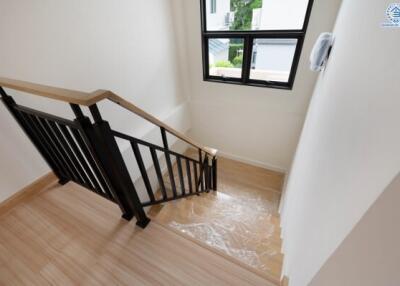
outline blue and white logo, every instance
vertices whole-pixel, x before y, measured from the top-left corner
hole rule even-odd
[[[386,11],[387,20],[389,21],[382,23],[382,26],[385,27],[399,27],[400,29],[400,3],[393,3],[389,5]]]

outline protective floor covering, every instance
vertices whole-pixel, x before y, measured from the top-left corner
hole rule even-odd
[[[151,215],[158,221],[184,233],[201,242],[275,278],[279,281],[282,265],[281,245],[279,223],[277,212],[281,194],[280,189],[282,185],[283,174],[273,172],[225,159],[220,159],[218,191],[168,203],[151,211]]]

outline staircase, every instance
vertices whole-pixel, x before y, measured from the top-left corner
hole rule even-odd
[[[119,206],[123,218],[129,221],[135,216],[138,227],[146,228],[151,219],[157,224],[179,234],[188,239],[255,273],[276,285],[280,285],[283,257],[280,251],[281,247],[278,208],[283,182],[283,174],[266,170],[223,158],[219,159],[217,173],[217,150],[200,145],[139,108],[110,91],[100,90],[90,93],[68,90],[0,77],[0,92],[2,101],[40,153],[59,180],[59,184],[64,185],[73,182]],[[104,119],[96,103],[106,100],[115,103],[154,124],[160,128],[162,146],[114,130]],[[13,98],[3,88],[16,90],[67,103],[72,110],[76,119],[72,120],[17,104]],[[134,155],[144,192],[140,191],[138,184],[132,176],[119,145],[121,141],[130,146],[131,151]],[[191,147],[186,152],[180,153],[171,151],[166,134],[171,134]],[[83,107],[88,108],[91,118],[84,111]]]
[[[216,150],[201,146],[185,136],[129,102],[109,91],[99,90],[91,93],[87,93],[46,86],[27,82],[4,78],[0,78],[0,92],[2,101],[27,135],[50,167],[59,179],[60,184],[66,184],[70,180],[119,205],[122,213],[122,217],[129,220],[135,215],[138,226],[146,227],[150,220],[144,211],[144,207],[182,198],[198,194],[211,189],[216,190]],[[161,132],[163,147],[133,137],[113,130],[108,122],[104,120],[96,103],[106,99],[115,103],[158,126]],[[6,93],[3,87],[25,92],[68,103],[76,117],[73,121],[17,104],[11,96]],[[116,140],[121,139],[129,142],[132,148],[144,182],[149,200],[141,201],[131,178]],[[167,139],[167,132],[186,142],[198,150],[199,159],[191,159],[169,150]],[[178,162],[180,179],[182,180],[182,164],[184,163],[188,170],[193,167],[193,173],[187,173],[188,180],[192,180],[196,185],[186,193],[177,194],[172,167],[173,158]],[[150,153],[162,194],[162,198],[155,198],[142,154],[143,147]],[[162,157],[166,161],[172,189],[172,196],[168,196],[165,190],[160,164]],[[81,106],[88,107],[94,123],[83,112]]]
[[[280,285],[283,259],[281,252],[281,243],[278,209],[284,177],[281,173],[270,171],[224,158],[219,158],[218,192],[205,193],[198,197],[192,197],[161,205],[153,206],[148,213],[153,222],[158,223],[211,250],[272,282],[276,285]],[[189,157],[195,156],[195,150],[190,149],[184,154]],[[175,163],[174,170],[178,167]],[[171,188],[167,184],[167,189]]]

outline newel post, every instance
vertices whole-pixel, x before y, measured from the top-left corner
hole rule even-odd
[[[90,144],[100,163],[102,168],[107,176],[107,179],[110,185],[112,194],[123,213],[122,217],[129,221],[134,215],[137,220],[137,225],[143,228],[151,221],[146,215],[128,171],[110,126],[108,122],[103,120],[96,105],[93,105],[89,107],[95,122],[94,124],[91,124],[90,119],[84,116],[79,106],[70,104],[77,118],[76,120],[80,123],[90,142]]]
[[[217,189],[217,158],[214,156],[212,160],[212,188],[215,192]]]

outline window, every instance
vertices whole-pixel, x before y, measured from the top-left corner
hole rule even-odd
[[[311,10],[313,0],[201,0],[202,25],[203,61],[203,70],[204,80],[211,81],[287,89],[292,89]]]
[[[209,75],[212,76],[227,78],[235,78],[240,79],[242,74],[244,42],[243,39],[237,38],[210,38],[208,42],[208,49],[210,53],[208,58],[209,60],[208,64],[209,68]],[[227,59],[232,59],[231,61]]]

